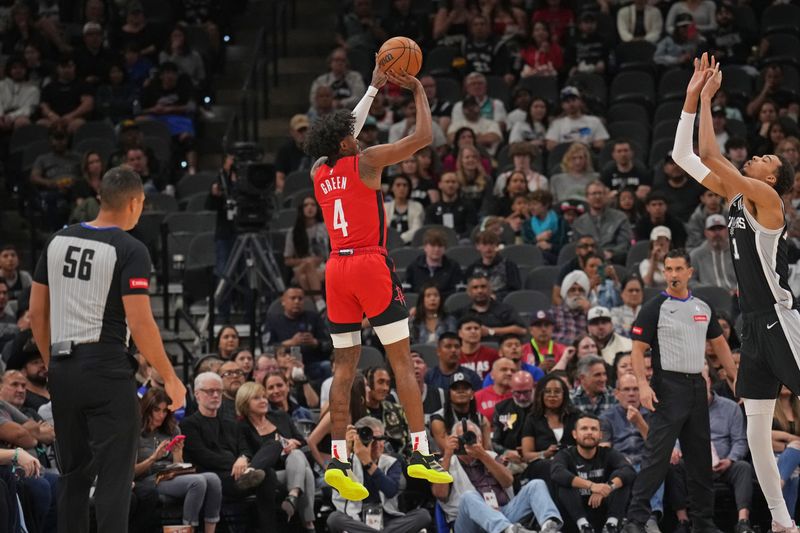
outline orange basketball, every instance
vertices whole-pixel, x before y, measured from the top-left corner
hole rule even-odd
[[[380,48],[377,59],[379,68],[384,72],[391,71],[395,72],[404,71],[412,76],[416,76],[420,70],[422,65],[422,55],[421,50],[415,41],[405,37],[394,37],[387,40]]]

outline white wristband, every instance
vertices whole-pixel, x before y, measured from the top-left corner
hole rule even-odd
[[[378,94],[378,90],[377,88],[373,86],[369,86],[366,92],[366,96],[375,98],[374,97]]]

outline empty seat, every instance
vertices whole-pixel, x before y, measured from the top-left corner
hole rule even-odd
[[[541,251],[537,246],[530,244],[520,244],[503,247],[499,253],[505,258],[513,262],[521,268],[525,267],[530,268],[540,266],[544,264],[544,260]]]
[[[26,145],[22,151],[22,167],[23,171],[29,171],[32,167],[36,159],[41,155],[51,152],[50,142],[46,139],[44,140],[34,141]]]
[[[424,62],[425,72],[434,76],[448,76],[453,74],[453,61],[459,53],[458,48],[450,47],[438,46],[427,52]]]
[[[99,121],[89,121],[83,124],[75,133],[73,139],[73,144],[76,144],[85,139],[102,139],[109,140],[112,142],[116,142],[116,133],[112,124],[104,120]]]
[[[654,168],[664,162],[667,152],[671,151],[674,143],[674,138],[662,138],[654,141],[650,149],[650,153],[648,158],[648,162],[651,168]]]
[[[300,170],[289,173],[286,177],[283,191],[283,195],[286,196],[301,190],[305,190],[311,188],[313,191],[313,183],[310,175],[307,170]]]
[[[469,245],[460,245],[447,249],[446,253],[447,257],[459,264],[463,269],[480,259],[480,255],[475,246]]]
[[[656,49],[655,45],[647,41],[640,40],[620,43],[615,50],[615,57],[619,70],[641,69],[653,70],[653,57]]]
[[[214,266],[216,263],[216,257],[214,245],[214,232],[204,232],[195,235],[192,238],[189,245],[186,265],[193,268],[197,267]]]
[[[572,242],[574,243],[569,243],[563,246],[560,251],[557,260],[557,265],[561,266],[567,263],[576,257],[576,243]]]
[[[794,35],[783,33],[776,33],[765,36],[769,44],[766,55],[764,59],[765,62],[771,62],[784,63],[794,65],[798,65],[800,56],[800,39]]]
[[[198,193],[209,193],[211,186],[217,179],[217,172],[203,171],[205,172],[199,172],[193,175],[186,174],[180,179],[176,185],[176,197],[180,199],[188,197]]]
[[[582,99],[588,103],[590,108],[597,107],[604,108],[607,101],[607,84],[604,77],[598,74],[590,73],[577,73],[570,76],[565,85],[571,85],[577,87],[581,92]]]
[[[371,346],[361,345],[361,352],[357,367],[360,370],[365,370],[372,367],[384,366],[385,362],[383,354],[377,349]]]
[[[655,102],[655,84],[651,74],[643,71],[624,71],[617,74],[612,82],[610,92],[610,101],[612,104],[622,102],[640,102],[651,108]]]
[[[511,99],[511,91],[502,76],[490,76],[492,75],[486,77],[487,81],[487,90],[488,96],[500,100],[508,109]]]
[[[449,77],[438,76],[435,78],[436,82],[437,98],[441,100],[450,102],[454,104],[462,99],[462,89],[460,84],[455,80]]]
[[[761,30],[762,34],[766,34],[780,32],[800,33],[800,7],[790,4],[773,4],[764,9],[761,18]]]
[[[9,153],[23,151],[29,145],[35,142],[39,142],[48,143],[48,129],[43,126],[35,124],[30,124],[13,129],[9,143]]]
[[[409,265],[413,263],[420,254],[422,254],[422,249],[406,247],[404,248],[397,248],[390,251],[389,256],[393,261],[395,268],[405,270]]]
[[[636,243],[629,249],[626,259],[626,266],[630,271],[636,265],[637,265],[643,260],[648,257],[650,248],[650,240],[644,240]]]
[[[609,123],[621,121],[635,121],[649,126],[650,122],[650,117],[646,108],[640,104],[633,102],[625,102],[615,104],[608,109],[606,116]]]
[[[533,97],[539,97],[545,99],[549,104],[551,109],[557,108],[560,100],[559,95],[559,87],[557,78],[553,77],[531,76],[532,77],[523,78],[519,81],[518,86],[528,89]]]
[[[679,120],[674,120],[668,119],[655,124],[653,131],[653,137],[654,141],[662,139],[674,139]]]
[[[553,287],[556,283],[561,266],[539,266],[530,272],[526,277],[524,285],[526,289],[536,290],[544,294],[552,294]]]
[[[551,301],[551,292],[546,293],[536,290],[518,290],[512,292],[505,296],[503,302],[513,307],[521,316],[526,323],[530,320],[530,317],[534,315],[537,311],[546,310],[550,307]]]
[[[432,344],[414,344],[410,346],[410,351],[419,353],[421,355],[429,369],[438,366],[438,355],[436,346]]]
[[[753,91],[753,78],[743,68],[735,66],[731,66],[722,69],[725,89],[725,92],[732,102],[743,103],[748,102],[752,95]]]
[[[297,216],[297,209],[293,208],[287,209],[282,209],[277,213],[277,217],[274,219],[274,223],[273,228],[286,230],[293,227]]]
[[[154,193],[146,195],[145,199],[145,211],[159,211],[169,213],[176,212],[179,208],[177,200],[173,196],[160,193]]]
[[[658,105],[654,113],[652,124],[657,124],[665,120],[679,120],[683,106],[682,102],[676,102],[671,101],[667,102],[664,102]]]
[[[387,240],[386,247],[389,251],[406,246],[402,239],[398,231],[394,227],[390,226],[387,229]]]
[[[658,98],[659,102],[671,100],[683,100],[685,96],[689,80],[692,75],[692,71],[687,69],[672,69],[665,72],[659,81],[658,92]]]
[[[156,137],[161,139],[166,142],[171,142],[171,135],[168,126],[161,121],[151,120],[142,120],[136,122],[140,130],[145,137]]]
[[[445,302],[444,307],[446,312],[452,314],[470,305],[471,301],[468,295],[464,292],[457,292],[448,296]]]
[[[650,134],[650,128],[648,123],[632,121],[619,121],[610,123],[607,128],[611,139],[625,139],[635,146],[637,154],[642,154],[644,147],[649,146]]]
[[[189,212],[199,212],[207,209],[206,205],[209,195],[207,192],[199,192],[182,199],[178,204],[182,207],[182,211]]]

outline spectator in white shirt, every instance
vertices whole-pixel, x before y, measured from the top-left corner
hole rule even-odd
[[[547,149],[551,150],[560,143],[575,142],[580,142],[589,146],[598,151],[602,149],[609,135],[605,127],[597,116],[583,114],[583,103],[580,92],[575,86],[565,86],[560,93],[562,109],[564,113],[561,117],[553,121],[547,131],[546,135]]]

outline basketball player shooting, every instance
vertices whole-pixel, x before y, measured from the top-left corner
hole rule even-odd
[[[381,187],[382,170],[387,166],[399,163],[432,142],[431,112],[421,82],[404,72],[386,74],[392,82],[413,92],[416,108],[416,131],[395,143],[374,146],[362,152],[355,138],[364,122],[360,115],[369,109],[369,101],[385,80],[376,67],[372,85],[354,111],[339,110],[323,117],[313,125],[306,142],[306,150],[312,157],[320,158],[311,170],[316,198],[321,208],[331,242],[331,255],[326,267],[326,285],[328,316],[335,355],[336,365],[330,396],[332,431],[332,457],[325,473],[325,480],[346,499],[357,501],[368,497],[368,490],[353,477],[347,453],[345,437],[350,418],[349,405],[350,392],[360,354],[362,317],[366,316],[383,345],[395,376],[398,395],[407,415],[413,448],[412,456],[407,470],[410,477],[424,479],[432,483],[451,483],[452,478],[429,453],[419,389],[415,381],[410,354],[408,315],[402,290],[386,251],[387,226]]]
[[[800,315],[794,308],[794,299],[788,284],[787,230],[782,197],[793,185],[794,171],[790,163],[782,157],[772,154],[749,159],[740,171],[721,154],[713,130],[711,110],[712,98],[721,86],[722,74],[714,57],[704,54],[700,59],[695,59],[694,72],[687,89],[686,98],[676,134],[672,157],[678,165],[704,186],[726,199],[730,208],[728,226],[733,262],[738,282],[739,300],[744,320],[744,326],[740,368],[736,382],[736,395],[743,399],[747,418],[747,438],[757,476],[772,515],[772,531],[798,533],[782,496],[781,483],[771,444],[772,416],[781,384],[785,384],[795,395],[800,394]],[[692,137],[698,97],[701,103],[699,141],[699,157],[692,151]]]

